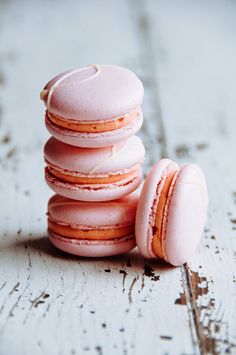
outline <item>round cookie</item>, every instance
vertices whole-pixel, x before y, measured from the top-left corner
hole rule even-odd
[[[99,257],[110,256],[125,253],[134,248],[136,244],[134,235],[135,223],[135,217],[138,199],[138,195],[134,193],[114,202],[113,201],[97,203],[81,202],[65,198],[55,194],[48,202],[48,236],[53,245],[64,251],[75,255],[89,257]]]
[[[142,255],[147,258],[155,258],[162,259],[175,266],[179,266],[188,261],[196,249],[202,235],[207,216],[208,196],[206,181],[201,170],[197,165],[189,163],[180,167],[175,163],[168,159],[162,159],[153,166],[147,177],[143,187],[138,205],[136,219],[136,238],[137,244]]]
[[[45,122],[47,128],[52,135],[59,140],[65,143],[81,147],[101,147],[115,144],[133,135],[140,129],[143,119],[141,107],[143,96],[143,86],[141,82],[133,72],[123,67],[112,65],[91,65],[83,68],[68,71],[58,75],[50,81],[48,83],[41,92],[40,97],[44,101],[46,108]]]
[[[44,155],[47,166],[45,170],[45,179],[50,188],[57,194],[73,199],[83,201],[104,201],[117,199],[133,191],[140,185],[142,178],[142,172],[141,165],[144,159],[145,151],[141,140],[138,136],[134,136],[113,146],[94,149],[76,147],[62,143],[54,138],[50,138],[46,144],[44,150]]]

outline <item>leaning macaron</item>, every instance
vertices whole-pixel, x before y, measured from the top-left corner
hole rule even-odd
[[[190,259],[197,247],[202,235],[207,216],[208,196],[206,181],[201,170],[197,165],[189,163],[180,167],[175,163],[168,159],[162,159],[154,165],[147,177],[143,187],[138,205],[136,219],[136,238],[137,244],[142,255],[147,258],[155,258],[164,260],[175,266],[180,266]]]
[[[46,106],[46,113],[45,120],[46,126],[52,136],[65,143],[81,147],[101,147],[115,144],[135,134],[141,127],[143,119],[141,108],[143,97],[143,86],[141,82],[133,72],[123,67],[112,65],[91,65],[79,69],[68,71],[58,75],[54,78],[45,86],[40,95]]]
[[[48,202],[48,235],[49,239],[57,248],[74,255],[89,257],[102,257],[115,255],[125,253],[134,248],[136,244],[134,235],[135,223],[135,217],[138,199],[138,195],[134,193],[114,202],[110,201],[97,203],[83,202],[68,199],[58,195],[54,195]]]
[[[56,193],[62,196],[73,199],[83,201],[106,201],[120,198],[133,191],[140,185],[142,178],[142,170],[141,165],[144,159],[145,152],[143,144],[139,137],[134,136],[126,140],[111,146],[93,149],[87,148],[81,148],[65,144],[52,137],[47,142],[44,149],[44,155],[47,166],[45,169],[45,179],[50,188]]]

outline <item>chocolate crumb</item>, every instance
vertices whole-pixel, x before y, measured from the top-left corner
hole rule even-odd
[[[182,305],[186,305],[187,303],[186,296],[185,292],[181,293],[180,292],[180,297],[175,300],[175,304]]]
[[[144,267],[144,271],[143,275],[144,275],[151,278],[151,280],[155,281],[159,281],[160,279],[160,275],[156,275],[153,268],[152,269],[149,265],[145,264]]]
[[[10,141],[11,140],[9,135],[7,134],[5,134],[2,139],[2,141],[1,139],[2,144],[8,144]]]
[[[174,338],[170,336],[166,336],[162,335],[164,336],[160,336],[160,339],[165,340],[171,340]]]

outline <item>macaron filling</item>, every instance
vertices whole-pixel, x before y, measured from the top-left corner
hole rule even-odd
[[[122,238],[134,235],[134,223],[130,224],[121,225],[107,226],[99,226],[99,228],[88,226],[81,226],[71,225],[64,223],[60,223],[52,220],[49,214],[48,219],[48,230],[59,235],[63,237],[76,239],[91,240],[110,240]]]
[[[173,186],[179,173],[179,170],[175,170],[173,171],[169,171],[166,176],[163,176],[160,182],[157,187],[156,192],[156,198],[153,204],[152,211],[151,226],[153,234],[152,243],[152,248],[157,257],[166,261],[168,261],[165,252],[164,244],[165,238],[165,229],[166,217],[168,214],[168,203],[170,196],[173,191]]]
[[[90,246],[91,247],[95,246],[96,248],[100,247],[102,251],[102,255],[99,252],[99,255],[91,255],[89,252],[86,256],[84,252],[82,256],[92,257],[91,256],[110,256],[120,254],[127,252],[135,247],[135,239],[133,235],[125,236],[127,237],[118,238],[110,240],[97,240],[79,239],[73,238],[69,238],[61,236],[49,230],[48,229],[48,233],[50,241],[55,245],[55,241],[68,245],[72,245],[73,246],[78,245],[79,247],[84,246],[87,248]],[[123,243],[127,245],[127,249],[122,251],[118,253],[116,252],[111,254],[110,252],[108,253],[105,252],[105,248],[123,244]],[[62,249],[62,245],[56,245],[58,248],[64,251],[65,251],[69,252],[63,248]],[[71,253],[77,255],[81,255],[81,251],[80,253],[75,253],[71,251],[69,251]]]
[[[81,185],[103,185],[125,181],[123,182],[127,183],[133,181],[136,176],[141,174],[141,169],[139,164],[131,168],[116,172],[104,174],[84,174],[76,172],[71,172],[53,166],[47,162],[47,167],[45,168],[45,172],[46,176],[50,178],[50,177],[55,178],[60,181],[67,183]]]
[[[68,129],[75,132],[95,133],[106,132],[116,130],[126,126],[130,124],[130,123],[141,115],[141,110],[140,105],[130,112],[118,117],[113,118],[109,120],[96,120],[92,121],[78,120],[66,118],[66,119],[46,110],[46,119],[48,119],[57,126]]]

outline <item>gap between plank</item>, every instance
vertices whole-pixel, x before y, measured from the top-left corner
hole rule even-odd
[[[168,157],[166,136],[165,133],[163,118],[161,107],[159,99],[159,91],[158,84],[156,80],[156,75],[155,62],[152,47],[150,33],[150,25],[148,16],[145,7],[145,3],[141,0],[136,1],[134,0],[130,0],[130,12],[134,19],[136,29],[136,33],[139,33],[139,39],[141,43],[141,54],[143,59],[142,63],[146,63],[147,65],[146,71],[148,75],[148,83],[150,87],[153,97],[152,104],[154,111],[153,118],[157,117],[159,128],[159,143],[161,150],[161,158],[166,158]]]
[[[131,13],[134,19],[136,31],[138,33],[141,44],[141,53],[143,58],[145,58],[145,63],[149,71],[148,76],[150,79],[151,88],[153,95],[154,112],[158,121],[161,139],[159,139],[159,144],[161,148],[161,158],[168,158],[168,149],[163,116],[159,96],[159,89],[157,81],[155,56],[152,45],[150,25],[150,21],[145,2],[141,0],[133,1],[135,0],[130,0]],[[189,318],[189,323],[194,352],[200,354],[205,348],[202,340],[201,331],[198,326],[198,316],[196,312],[196,303],[191,291],[192,289],[191,280],[188,267],[185,265],[181,267],[182,283],[183,289],[186,295]]]

